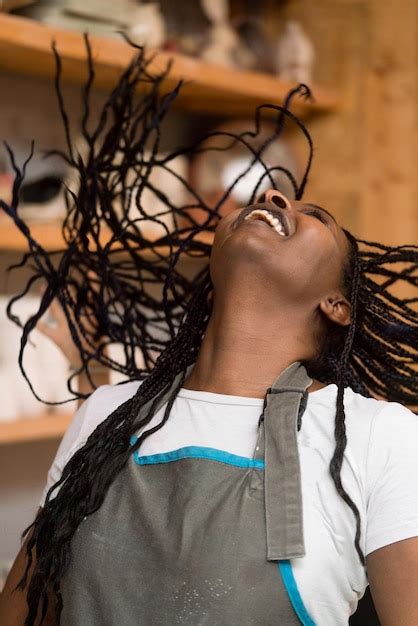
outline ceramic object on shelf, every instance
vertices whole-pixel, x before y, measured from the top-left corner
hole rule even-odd
[[[209,20],[213,24],[228,23],[229,15],[229,7],[228,0],[199,0],[204,13]]]
[[[63,182],[67,182],[68,168],[61,159],[57,157],[43,158],[42,154],[35,154],[27,166],[27,171],[20,190],[19,214],[33,223],[45,223],[63,218],[66,211]],[[12,166],[9,160],[6,164],[4,173],[0,175],[0,185],[1,197],[10,199],[11,195],[14,177]],[[12,141],[13,149],[17,162],[21,163],[27,158],[28,150],[27,142],[16,139]]]
[[[148,184],[142,190],[140,196],[133,191],[129,212],[131,219],[139,220],[136,224],[144,229],[149,235],[156,239],[164,237],[175,229],[175,224],[173,212],[157,195],[152,188],[162,191],[174,207],[180,211],[187,202],[188,196],[188,191],[183,181],[188,182],[188,160],[182,155],[176,157],[166,164],[168,169],[161,166],[153,166],[151,172],[147,180]],[[151,155],[147,150],[144,154],[145,163],[150,159]],[[165,156],[161,153],[157,155],[157,160],[161,160]],[[136,181],[138,190],[141,181],[141,177]],[[146,165],[143,165],[143,172],[146,173]]]
[[[118,29],[129,25],[132,5],[131,0],[120,0],[116,2],[109,0],[39,0],[32,6],[21,9],[18,13],[49,25],[86,32],[97,35],[121,37]]]
[[[277,49],[277,74],[281,79],[293,82],[302,83],[309,85],[312,81],[312,74],[315,57],[315,52],[313,44],[304,31],[300,23],[294,20],[289,20],[285,25],[284,31],[278,40]]]
[[[42,151],[36,149],[36,145],[48,145],[51,149],[60,150],[62,146],[60,139],[49,128],[49,121],[47,116],[33,116],[33,112],[25,114],[22,108],[17,112],[13,121],[15,126],[21,127],[21,132],[10,135],[7,139],[13,150],[16,162],[21,165],[27,159],[30,149],[30,142],[22,136],[25,129],[24,122],[28,128],[32,120],[37,132],[34,153],[27,165],[19,196],[19,214],[25,219],[34,224],[45,224],[62,221],[67,212],[66,201],[66,188],[77,194],[79,185],[79,175],[58,154],[49,154],[46,158]],[[0,145],[0,197],[11,200],[14,175],[12,164],[4,147]],[[87,159],[88,152],[85,142],[81,136],[76,136],[73,142],[73,150],[83,158]],[[0,213],[0,221],[5,220],[9,223],[10,219]],[[5,124],[0,124],[0,134],[4,132]]]
[[[167,37],[167,33],[165,21],[160,9],[159,3],[150,3],[141,5],[132,9],[130,17],[130,25],[125,32],[129,38],[134,44],[151,48],[161,48],[165,42]]]
[[[229,25],[225,24],[216,24],[211,28],[210,35],[210,40],[208,44],[203,50],[200,56],[205,61],[227,67],[236,67],[235,54],[236,49],[239,48],[240,44],[239,38]]]
[[[66,210],[65,198],[63,182],[65,182],[65,174],[62,168],[54,168],[52,165],[50,171],[35,177],[31,176],[25,181],[21,189],[19,209],[21,215],[28,219],[32,223],[48,223],[52,221],[60,220],[65,216]]]
[[[34,153],[28,162],[20,190],[19,205],[19,213],[24,219],[39,223],[46,223],[62,219],[66,213],[66,208],[63,183],[70,185],[71,167],[57,154],[45,155],[45,148],[59,151],[65,148],[65,138],[59,126],[59,118],[51,106],[52,91],[34,78],[23,78],[18,75],[0,79],[0,89],[4,95],[2,106],[3,112],[0,122],[0,135],[11,147],[17,164],[20,169],[30,155],[32,139],[34,143]],[[0,194],[2,198],[10,200],[15,174],[11,160],[4,144],[0,143]],[[73,120],[78,113],[78,98],[74,90],[68,109],[69,119]],[[31,108],[27,106],[26,92],[31,92]],[[0,220],[10,220],[1,210]],[[76,191],[77,187],[72,181],[71,188]],[[80,152],[78,145],[74,147]]]
[[[66,0],[65,5],[65,13],[97,22],[106,22],[117,25],[124,26],[130,23],[131,12],[134,4],[128,0],[101,0]]]
[[[208,35],[208,40],[201,52],[200,56],[205,61],[227,67],[247,67],[251,66],[253,58],[249,51],[243,46],[238,35],[232,26],[229,21],[229,13],[228,0],[200,0],[203,11],[211,24]]]
[[[242,49],[245,53],[244,57],[240,56],[240,66],[246,69],[253,69],[260,72],[267,73],[275,73],[276,69],[275,48],[267,35],[265,26],[262,21],[251,16],[241,16],[235,18],[232,23],[240,39]]]
[[[158,0],[166,23],[167,31],[167,39],[163,48],[170,52],[177,52],[193,56],[198,56],[200,51],[206,40],[206,33],[208,26],[208,20],[202,10],[200,2],[174,2],[171,0]]]
[[[6,317],[6,306],[10,297],[0,296],[0,393],[1,386],[7,383],[6,377],[10,376],[8,391],[9,396],[8,401],[10,407],[1,410],[1,419],[8,421],[19,418],[36,418],[51,409],[34,397],[18,366],[18,357],[22,330]],[[60,402],[71,397],[67,388],[68,364],[65,358],[56,346],[46,337],[35,329],[31,336],[31,341],[27,344],[24,355],[24,367],[35,390],[42,399],[51,402]],[[19,317],[24,322],[39,308],[39,297],[29,295],[23,300],[17,301],[14,311]],[[69,404],[64,404],[54,407],[54,411],[68,412]],[[7,410],[12,414],[7,418]]]

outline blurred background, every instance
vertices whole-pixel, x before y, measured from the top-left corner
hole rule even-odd
[[[181,77],[188,82],[166,126],[163,151],[204,130],[249,128],[255,106],[267,102],[280,104],[290,88],[302,81],[311,87],[315,100],[313,104],[299,105],[296,110],[308,126],[316,148],[313,168],[305,197],[333,212],[338,221],[360,238],[391,244],[418,243],[417,176],[418,0],[400,0],[395,3],[376,0],[222,0],[139,2],[128,0],[5,0],[0,5],[0,138],[11,143],[19,163],[25,160],[33,138],[38,150],[63,147],[64,139],[53,87],[54,65],[50,44],[54,39],[63,58],[64,95],[72,118],[78,119],[81,86],[86,77],[83,32],[90,32],[97,73],[93,105],[98,107],[133,53],[120,34],[124,31],[133,42],[161,51],[152,63],[161,71],[170,57],[174,60],[169,88]],[[21,286],[20,279],[6,271],[25,251],[25,243],[9,219],[0,213],[0,576],[4,575],[19,546],[19,536],[36,511],[49,465],[75,407],[68,403],[52,411],[33,398],[16,366],[20,332],[6,317],[6,302]],[[71,182],[61,162],[43,160],[39,155],[32,159],[21,196],[21,214],[31,222],[34,234],[42,244],[51,249],[60,245],[60,221],[65,211],[61,182]],[[27,368],[47,400],[67,398],[66,383],[68,364],[55,345],[39,334],[28,351]],[[216,198],[244,164],[245,157],[238,152],[215,162],[208,158],[178,161],[178,171],[188,178],[209,198]],[[269,158],[300,173],[306,160],[306,148],[299,135],[288,134],[273,146]],[[9,200],[13,177],[4,145],[0,145],[0,196]],[[239,205],[251,180],[238,189],[233,202]],[[27,317],[37,301],[33,296],[22,315]],[[156,180],[158,185],[170,185],[173,181]],[[173,186],[171,194],[182,193]]]

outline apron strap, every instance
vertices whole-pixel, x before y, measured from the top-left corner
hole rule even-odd
[[[303,515],[300,466],[297,437],[297,432],[301,417],[300,412],[306,408],[308,389],[312,381],[301,362],[295,362],[282,373],[269,390],[266,399],[266,407],[264,412],[265,464],[265,498],[267,541],[267,560],[278,560],[303,557],[305,553],[303,530]]]
[[[264,442],[265,476],[265,496],[267,551],[267,560],[279,560],[305,556],[303,533],[303,518],[300,469],[297,439],[297,431],[300,427],[302,414],[306,407],[308,394],[307,389],[312,382],[301,362],[295,362],[281,374],[268,391],[266,398],[260,443]],[[155,412],[165,403],[182,376],[180,372],[176,377],[173,383],[166,391],[155,408]],[[139,410],[142,414],[150,410],[152,400]],[[193,366],[188,366],[188,373]]]

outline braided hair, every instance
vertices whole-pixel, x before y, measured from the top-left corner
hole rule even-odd
[[[263,171],[247,202],[251,205],[264,181],[277,188],[277,173],[287,176],[297,200],[302,197],[312,161],[312,142],[306,127],[288,110],[295,97],[310,98],[310,91],[304,84],[290,92],[283,106],[264,105],[256,109],[253,129],[245,133],[210,133],[194,143],[163,155],[159,151],[162,123],[182,87],[180,82],[172,91],[164,93],[164,80],[170,67],[157,76],[149,72],[150,59],[141,48],[105,102],[94,126],[90,118],[90,94],[95,78],[89,41],[86,37],[88,79],[83,91],[84,111],[80,127],[85,149],[76,150],[62,93],[60,56],[54,48],[57,70],[55,85],[68,148],[58,153],[79,176],[78,190],[67,188],[67,211],[62,229],[64,249],[49,252],[31,235],[30,226],[19,214],[19,191],[28,161],[19,169],[11,149],[7,146],[16,175],[11,204],[0,203],[27,240],[29,249],[17,267],[31,267],[31,275],[24,289],[8,303],[8,316],[23,327],[19,363],[23,374],[36,395],[24,367],[23,354],[31,333],[55,297],[60,301],[82,360],[81,369],[70,376],[67,387],[75,394],[71,382],[80,371],[89,375],[92,364],[99,362],[134,379],[143,379],[135,395],[117,408],[92,432],[84,446],[69,459],[58,482],[49,489],[44,507],[24,533],[28,533],[26,570],[18,587],[27,590],[28,613],[25,624],[31,626],[40,615],[43,622],[53,590],[57,625],[63,606],[60,584],[69,564],[71,540],[82,520],[99,509],[111,484],[144,440],[164,425],[190,365],[195,363],[211,312],[212,287],[207,263],[192,275],[181,268],[181,259],[197,256],[203,263],[210,253],[209,237],[214,231],[222,207],[242,178],[257,164]],[[418,387],[416,376],[418,345],[416,297],[403,298],[397,288],[405,286],[410,290],[418,284],[418,246],[409,245],[394,247],[359,240],[344,230],[351,248],[344,271],[342,288],[351,305],[351,323],[346,329],[329,322],[326,339],[317,359],[305,364],[310,375],[327,384],[336,383],[335,449],[328,469],[338,493],[352,511],[356,521],[355,547],[362,565],[366,562],[360,544],[360,512],[342,484],[341,471],[347,441],[345,425],[344,390],[347,386],[366,396],[376,396],[418,408]],[[239,144],[248,150],[248,165],[212,207],[173,167],[173,159],[181,155],[193,155],[210,150],[227,150]],[[305,135],[309,151],[306,168],[299,183],[291,172],[281,165],[269,166],[264,157],[268,146],[277,139],[290,122]],[[151,173],[159,170],[170,173],[187,191],[187,202],[179,207],[153,183]],[[14,304],[40,282],[47,283],[37,313],[22,325],[14,310]],[[145,212],[142,200],[144,191],[151,191],[166,209],[156,216]],[[167,391],[174,384],[159,425],[145,429]],[[269,138],[256,145],[264,113],[275,119]],[[106,348],[113,343],[124,345],[122,362],[111,358]],[[154,222],[164,231],[160,237],[149,237],[147,227]],[[198,221],[192,216],[194,208],[204,212],[205,218]],[[169,229],[164,218],[169,213],[175,226]],[[146,82],[148,90],[137,95],[138,85]],[[92,273],[101,277],[99,285],[93,285]],[[34,552],[37,561],[29,578]],[[130,437],[142,431],[133,445]],[[138,347],[144,361],[138,364]]]

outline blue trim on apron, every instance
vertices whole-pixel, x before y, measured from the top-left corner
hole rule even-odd
[[[220,450],[208,447],[194,446],[188,446],[182,448],[164,453],[150,455],[140,456],[138,450],[134,452],[133,457],[136,464],[143,465],[173,462],[179,460],[187,458],[194,458],[207,459],[242,468],[252,468],[264,470],[265,464],[263,460],[257,459],[253,459],[233,454]],[[131,445],[136,444],[137,438],[133,436],[131,439]]]
[[[293,573],[291,564],[289,560],[278,561],[278,567],[286,590],[293,607],[297,615],[303,626],[316,626],[315,623],[310,616],[304,604],[296,583]]]

